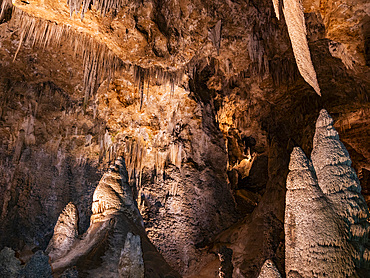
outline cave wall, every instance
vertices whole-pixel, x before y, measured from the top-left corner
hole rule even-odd
[[[346,1],[338,11],[331,1],[303,1],[308,46],[321,91],[321,98],[302,77],[296,63],[281,4],[279,20],[276,16],[272,1],[215,1],[211,2],[166,0],[133,2],[103,16],[94,10],[86,12],[82,21],[77,14],[70,17],[67,5],[50,1],[44,4],[37,1],[28,4],[15,2],[16,6],[32,17],[72,26],[66,36],[44,48],[40,31],[31,33],[15,57],[24,28],[19,28],[19,17],[6,18],[0,26],[1,60],[0,84],[1,102],[0,118],[1,150],[1,184],[0,188],[1,226],[0,248],[10,246],[26,258],[32,252],[46,247],[59,214],[68,202],[73,201],[79,209],[82,233],[88,226],[93,192],[103,172],[118,155],[125,155],[129,180],[149,238],[171,266],[185,276],[199,277],[200,273],[212,278],[219,265],[217,254],[222,245],[233,249],[234,277],[256,277],[266,259],[273,260],[280,272],[284,274],[284,238],[283,234],[285,187],[290,153],[294,146],[301,146],[306,153],[310,153],[315,121],[321,108],[325,107],[336,121],[335,125],[352,158],[354,166],[362,182],[362,192],[368,201],[369,183],[368,125],[369,119],[369,75],[367,51],[368,12],[364,1]],[[95,42],[74,48],[86,36]],[[87,91],[88,82],[99,82]],[[91,70],[97,63],[102,73]],[[33,37],[42,42],[32,46]],[[22,23],[32,22],[25,15]]]

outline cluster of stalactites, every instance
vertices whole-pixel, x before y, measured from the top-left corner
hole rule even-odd
[[[313,65],[306,35],[306,28],[303,7],[301,0],[283,0],[283,12],[287,26],[289,35],[291,42],[296,63],[299,71],[301,75],[308,84],[315,90],[317,94],[321,96],[320,88],[317,79],[316,72]],[[275,12],[278,19],[280,18],[279,5],[279,0],[272,0]]]
[[[150,82],[151,81],[161,84],[165,84],[169,83],[171,92],[173,93],[175,84],[180,83],[184,74],[184,70],[174,71],[167,71],[159,67],[145,68],[138,66],[123,63],[121,59],[114,54],[105,44],[99,42],[90,36],[79,32],[75,30],[70,26],[59,24],[36,17],[31,16],[19,9],[15,9],[14,19],[18,24],[20,32],[20,43],[14,58],[15,59],[23,42],[36,46],[45,48],[50,46],[57,47],[63,42],[68,43],[73,49],[75,55],[81,55],[83,59],[84,74],[83,83],[85,98],[85,103],[94,94],[99,86],[102,79],[108,78],[108,84],[117,70],[128,72],[133,71],[135,82],[141,94],[141,106],[143,102],[143,97],[145,86],[148,91]]]
[[[12,1],[10,0],[0,0],[0,23],[5,19],[7,11],[10,9],[12,9]]]
[[[106,78],[110,79],[114,74],[115,70],[120,67],[127,67],[105,45],[96,41],[91,37],[78,32],[74,30],[69,26],[62,24],[58,24],[36,17],[31,16],[23,11],[16,9],[14,17],[19,26],[20,34],[20,43],[14,58],[14,61],[22,43],[30,43],[32,47],[36,46],[45,48],[51,46],[58,47],[62,42],[67,42],[73,49],[75,55],[82,55],[83,59],[84,73],[84,78],[83,82],[86,100],[93,94],[99,85],[102,78]]]
[[[176,71],[167,71],[162,68],[158,67],[146,68],[138,66],[134,66],[134,76],[135,86],[137,87],[140,94],[140,110],[141,110],[143,103],[145,88],[149,93],[150,83],[152,80],[159,84],[169,84],[170,88],[171,96],[172,96],[174,92],[175,84],[181,83],[184,74],[184,70]]]
[[[290,173],[287,178],[287,186],[285,219],[286,269],[287,277],[294,277],[298,274],[302,277],[347,277],[355,274],[357,268],[368,267],[368,251],[365,247],[368,241],[369,227],[368,221],[369,217],[368,207],[360,193],[360,188],[356,174],[350,166],[351,162],[347,151],[340,141],[337,133],[332,125],[333,121],[326,110],[322,110],[317,121],[311,162],[299,147],[293,149],[289,166]]]
[[[83,19],[84,15],[91,6],[94,6],[104,17],[107,12],[112,11],[118,11],[128,2],[125,0],[67,0],[67,4],[69,5],[70,9],[70,16],[72,17],[73,13],[74,13],[78,14],[81,9],[81,19]]]

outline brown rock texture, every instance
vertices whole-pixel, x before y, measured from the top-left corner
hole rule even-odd
[[[76,207],[73,203],[68,203],[58,218],[58,220],[54,228],[54,233],[52,238],[48,246],[45,251],[48,256],[53,260],[61,257],[67,253],[70,249],[76,239],[78,235],[78,212]]]
[[[79,213],[78,239],[71,245],[89,255],[80,257],[76,263],[60,264],[60,273],[90,277],[116,269],[129,232],[140,237],[144,266],[144,276],[164,265],[163,273],[170,273],[168,265],[183,277],[217,277],[220,266],[218,252],[223,245],[232,250],[233,277],[257,277],[266,259],[273,261],[280,274],[285,277],[285,240],[284,225],[286,186],[290,153],[298,144],[306,154],[311,152],[316,118],[323,107],[331,114],[342,141],[351,157],[365,200],[370,202],[369,103],[370,73],[368,65],[368,6],[366,1],[349,0],[335,1],[285,1],[258,0],[202,1],[198,0],[92,1],[58,1],[54,0],[0,1],[0,249],[11,246],[24,265],[38,251],[47,248],[60,214],[69,202],[74,203]],[[115,243],[118,249],[88,251],[99,238],[104,246]],[[110,168],[118,157],[124,158],[127,172],[122,175],[116,167]],[[305,79],[313,81],[313,71],[320,86],[321,98]],[[292,31],[287,27],[298,19],[296,39],[291,39]],[[306,63],[296,60],[297,44]],[[344,175],[352,177],[353,173],[341,164]],[[111,264],[103,257],[108,253],[114,257]],[[79,253],[69,253],[69,263]],[[124,181],[127,186],[119,189],[116,184]],[[359,188],[354,184],[356,205]],[[284,11],[299,11],[286,17]],[[362,257],[370,257],[366,249]]]

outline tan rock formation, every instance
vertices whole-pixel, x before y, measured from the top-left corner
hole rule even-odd
[[[312,63],[311,56],[306,36],[307,33],[306,28],[302,3],[301,4],[301,0],[284,0],[284,4],[283,11],[289,34],[296,62],[300,73],[306,82],[313,87],[317,94],[321,96],[319,85],[317,79],[315,70]]]
[[[268,259],[269,260],[266,260],[262,267],[259,275],[258,278],[280,278],[282,277],[280,273],[276,267],[273,261]]]
[[[338,216],[339,221],[342,221],[345,226],[346,238],[356,249],[357,253],[351,255],[358,268],[363,264],[363,244],[368,243],[369,225],[368,221],[369,217],[369,209],[361,193],[361,187],[355,171],[351,166],[351,160],[345,147],[339,139],[339,135],[333,126],[333,120],[330,116],[327,111],[322,109],[316,123],[316,129],[314,139],[312,155],[312,161],[316,171],[319,185],[328,200],[333,204],[333,208]]]
[[[46,248],[45,253],[52,259],[50,260],[55,260],[65,255],[70,249],[74,242],[77,238],[78,234],[78,212],[76,206],[72,203],[68,203],[60,215],[56,224],[54,228],[54,233],[52,238],[49,243],[48,247]]]
[[[167,274],[173,277],[178,277],[177,273],[173,272],[163,258],[156,250],[147,237],[142,223],[142,219],[132,195],[131,189],[127,181],[128,176],[125,167],[124,159],[120,157],[115,163],[102,177],[94,193],[90,226],[80,239],[75,239],[77,231],[77,210],[70,202],[59,218],[56,226],[54,235],[47,249],[50,257],[53,271],[58,275],[66,269],[77,265],[78,273],[84,273],[90,277],[144,277],[144,273],[162,276]]]
[[[124,278],[127,277],[131,277],[144,278],[144,266],[143,257],[141,246],[141,241],[139,235],[133,235],[130,231],[127,235],[124,247],[121,253],[119,264],[119,268],[118,270],[120,277]]]
[[[287,277],[300,277],[296,275],[298,274],[303,277],[346,277],[355,273],[355,265],[351,258],[354,251],[352,247],[347,242],[343,223],[339,220],[330,203],[322,192],[317,183],[316,175],[311,162],[300,148],[296,147],[292,152],[289,167],[290,171],[287,178],[286,208],[285,215],[285,251],[286,269]]]
[[[273,5],[275,14],[278,20],[280,20],[279,4],[279,0],[272,0]]]

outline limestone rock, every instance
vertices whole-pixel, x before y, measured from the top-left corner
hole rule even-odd
[[[346,237],[357,249],[357,254],[353,257],[357,267],[361,267],[364,249],[360,246],[368,242],[369,226],[368,220],[369,218],[369,210],[364,198],[361,194],[361,187],[355,171],[351,166],[351,161],[348,152],[343,144],[339,139],[338,133],[333,126],[333,120],[330,116],[327,111],[322,109],[317,120],[312,153],[312,161],[316,171],[319,185],[329,201],[333,203],[333,208],[339,218],[345,225]]]
[[[26,265],[21,271],[19,277],[26,278],[52,278],[52,271],[51,267],[49,263],[49,257],[46,255],[41,251],[37,251],[34,255]]]
[[[343,223],[339,222],[337,216],[333,209],[318,185],[314,169],[311,162],[300,148],[296,147],[292,151],[289,167],[290,171],[287,178],[286,208],[285,215],[285,240],[286,244],[285,251],[286,269],[287,277],[299,277],[298,274],[303,277],[345,277],[355,272],[355,266],[351,258],[354,251],[352,246],[347,243]]]
[[[119,268],[118,270],[120,277],[124,278],[127,277],[144,278],[144,267],[143,256],[141,247],[141,243],[140,236],[134,235],[130,231],[127,235],[124,247],[122,251],[121,250],[121,255],[119,263]]]
[[[124,212],[137,224],[143,226],[143,221],[137,207],[133,197],[132,191],[128,183],[128,176],[124,160],[123,158],[118,158],[115,163],[102,177],[93,195],[92,212],[93,212],[92,221],[99,221],[100,218],[118,211]]]
[[[120,157],[115,163],[103,176],[94,193],[92,208],[93,212],[89,228],[80,238],[76,239],[62,256],[54,256],[51,263],[54,273],[58,275],[62,273],[67,277],[73,277],[79,274],[89,277],[144,277],[144,273],[149,273],[155,277],[163,277],[170,275],[169,277],[179,277],[177,273],[172,270],[148,239],[142,223],[142,219],[128,183],[124,159]],[[73,266],[77,266],[78,274],[65,272]],[[64,228],[58,222],[55,231],[59,231]],[[49,244],[57,254],[58,245]],[[60,218],[64,220],[67,213],[63,212]]]
[[[280,278],[282,277],[280,273],[276,267],[273,261],[268,259],[269,260],[266,260],[262,267],[259,275],[258,278]]]
[[[306,36],[307,33],[306,28],[304,14],[302,5],[301,0],[284,0],[284,6],[283,11],[286,22],[288,29],[289,36],[291,41],[295,59],[298,68],[300,73],[306,82],[313,87],[317,94],[321,96],[319,85],[317,79],[315,70],[312,63],[311,56]]]
[[[65,270],[60,277],[61,278],[78,278],[79,276],[78,277],[78,272],[76,268],[70,268],[66,270]]]
[[[279,0],[272,0],[273,5],[275,13],[276,16],[279,21],[280,19],[279,4]]]
[[[59,217],[54,229],[54,233],[45,252],[47,253],[52,260],[54,260],[66,254],[70,249],[76,239],[78,235],[78,212],[76,206],[72,203],[68,203]]]
[[[219,277],[222,278],[232,278],[233,271],[234,267],[233,268],[232,260],[233,250],[224,246],[222,246],[219,252],[219,257],[221,264],[220,268],[219,269]]]
[[[15,253],[11,248],[5,247],[0,252],[0,277],[17,277],[18,274],[21,269],[21,262],[15,257]]]

